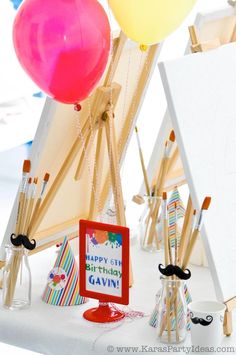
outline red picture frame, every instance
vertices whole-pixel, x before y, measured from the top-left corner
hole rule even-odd
[[[125,227],[91,221],[85,220],[80,220],[79,225],[79,261],[80,269],[79,267],[80,281],[80,295],[85,297],[97,299],[101,302],[112,302],[127,305],[129,302],[129,259],[130,255],[129,250],[130,243],[129,242],[129,229]],[[86,288],[86,235],[88,230],[97,230],[105,232],[109,232],[117,234],[121,234],[122,238],[122,242],[121,249],[122,247],[121,256],[122,261],[121,268],[121,296],[116,296],[107,294],[100,292],[91,291]],[[99,245],[96,252],[99,254]]]

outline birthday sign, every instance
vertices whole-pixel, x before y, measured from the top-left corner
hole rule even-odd
[[[114,302],[124,304],[128,304],[129,274],[129,228],[82,220],[80,222],[80,294],[89,297],[98,299],[103,302]]]

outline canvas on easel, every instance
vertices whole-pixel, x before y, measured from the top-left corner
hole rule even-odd
[[[232,311],[236,306],[236,283],[232,276],[236,251],[234,222],[236,215],[236,210],[233,195],[235,180],[236,163],[235,156],[235,122],[236,110],[234,102],[234,84],[236,80],[236,74],[234,70],[236,54],[236,43],[230,43],[202,53],[192,54],[176,60],[162,63],[159,66],[168,104],[171,119],[175,132],[185,174],[194,208],[199,209],[202,199],[206,196],[212,196],[212,204],[201,233],[218,300],[226,304],[227,310],[225,314],[224,329],[226,335],[230,335],[232,331]],[[201,47],[200,41],[197,45]]]
[[[125,221],[122,192],[119,173],[119,167],[123,160],[128,143],[157,58],[159,45],[150,46],[145,52],[140,50],[138,46],[127,39],[125,35],[122,33],[113,39],[113,51],[103,77],[91,96],[81,103],[82,108],[80,112],[75,111],[73,106],[63,104],[47,99],[33,144],[30,157],[31,163],[31,174],[41,179],[46,171],[50,173],[50,177],[45,198],[41,206],[32,230],[33,236],[37,243],[36,252],[62,241],[65,234],[69,239],[78,236],[78,222],[80,218],[91,219],[97,219],[104,209],[112,188],[115,197],[117,214],[119,218],[118,223],[125,226]],[[2,266],[4,263],[4,245],[8,242],[16,221],[17,205],[16,200],[2,244],[0,261]],[[100,129],[102,125],[105,129]]]

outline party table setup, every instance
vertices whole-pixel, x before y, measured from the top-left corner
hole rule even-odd
[[[13,41],[16,55],[22,68],[47,97],[29,155],[22,162],[21,178],[0,248],[0,261],[1,277],[0,341],[42,354],[76,354],[134,352],[205,353],[236,352],[236,335],[234,331],[236,300],[236,282],[233,277],[236,248],[234,223],[236,208],[233,196],[236,167],[234,130],[236,110],[234,99],[236,44],[236,1],[229,1],[224,8],[198,14],[194,24],[186,28],[189,40],[184,54],[176,59],[160,61],[164,39],[177,29],[195,6],[196,0],[150,0],[149,4],[141,0],[108,0],[108,13],[97,0],[55,0],[51,3],[40,0],[24,0],[17,10],[13,26]],[[143,149],[145,142],[137,121],[151,82],[157,79],[154,74],[157,65],[167,103],[167,107],[147,169]],[[138,205],[141,214],[134,214],[136,227],[127,219],[127,202],[123,194],[124,181],[121,170],[133,132],[137,140],[137,151],[143,183],[131,204]],[[110,23],[115,20],[121,29],[117,32],[111,31]]]

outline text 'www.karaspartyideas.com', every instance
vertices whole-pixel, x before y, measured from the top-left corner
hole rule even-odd
[[[107,348],[107,352],[110,353],[145,353],[177,353],[186,354],[203,353],[201,354],[208,353],[217,354],[224,353],[236,353],[236,347],[231,346],[225,347],[216,347],[218,348],[210,347],[204,347],[196,346],[198,347],[190,346],[170,346],[172,345],[164,346],[148,346],[144,345],[140,346],[128,346],[130,347],[122,346],[118,346],[108,345]]]

